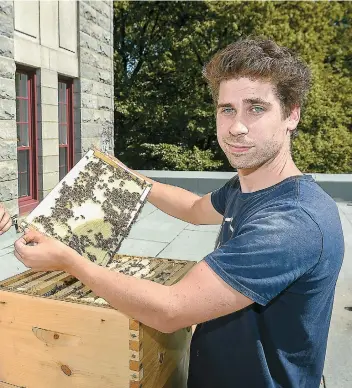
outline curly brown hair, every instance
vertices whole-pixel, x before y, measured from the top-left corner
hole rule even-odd
[[[239,40],[229,45],[224,49],[218,52],[203,69],[203,74],[208,82],[212,93],[215,104],[217,104],[219,89],[221,81],[231,79],[245,77],[254,80],[261,80],[271,82],[274,86],[276,94],[280,102],[284,119],[288,117],[294,107],[298,106],[302,107],[311,85],[311,72],[307,65],[296,55],[292,51],[285,47],[280,46],[272,40],[261,37],[247,37]]]

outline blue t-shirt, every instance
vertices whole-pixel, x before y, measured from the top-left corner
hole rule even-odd
[[[217,248],[203,260],[230,286],[254,301],[252,305],[237,312],[198,325],[192,340],[188,388],[318,388],[321,378],[325,357],[328,333],[334,297],[335,286],[342,263],[344,252],[343,232],[336,204],[315,182],[310,175],[291,177],[271,187],[252,193],[242,193],[238,178],[233,178],[223,187],[212,193],[211,200],[215,209],[224,216]]]

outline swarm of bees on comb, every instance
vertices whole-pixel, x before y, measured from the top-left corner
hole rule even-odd
[[[138,177],[122,166],[113,158],[96,150],[90,150],[82,159],[57,186],[22,223],[22,227],[32,227],[49,236],[57,239],[74,249],[80,254],[95,263],[106,266],[110,261],[119,248],[124,238],[128,236],[130,230],[145,202],[151,185],[147,182]]]

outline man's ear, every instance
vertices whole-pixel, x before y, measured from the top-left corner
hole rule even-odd
[[[295,130],[299,122],[300,118],[300,108],[299,106],[295,106],[291,111],[291,112],[288,118],[288,122],[287,129],[291,132]]]

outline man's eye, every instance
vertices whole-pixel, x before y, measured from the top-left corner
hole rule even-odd
[[[221,113],[223,113],[227,115],[232,114],[234,111],[234,109],[230,107],[225,107],[221,109]]]
[[[263,112],[266,110],[263,107],[259,106],[254,106],[249,110],[253,113],[254,113],[258,114]]]

